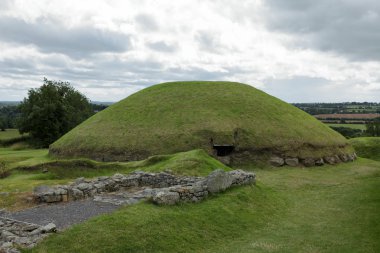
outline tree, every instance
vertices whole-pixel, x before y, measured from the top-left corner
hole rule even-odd
[[[367,122],[366,127],[366,131],[369,136],[380,136],[380,118],[377,118],[372,121]]]
[[[0,131],[5,131],[7,127],[6,125],[6,121],[5,118],[4,118],[0,116]]]
[[[93,111],[88,99],[83,95],[72,87],[69,82],[53,81],[44,78],[44,83],[40,88],[28,90],[28,95],[19,106],[21,113],[20,119],[18,124],[20,133],[29,133],[30,135],[37,145],[45,147],[52,143],[67,132],[79,124],[93,114]]]

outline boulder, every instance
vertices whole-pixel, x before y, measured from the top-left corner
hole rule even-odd
[[[87,190],[88,190],[92,189],[92,185],[87,183],[81,183],[79,184],[75,187],[82,191]]]
[[[312,158],[306,158],[302,160],[303,165],[306,167],[310,167],[315,166],[315,160]]]
[[[233,180],[232,176],[221,169],[217,169],[207,176],[205,183],[209,192],[214,193],[220,192],[225,190],[231,186]]]
[[[295,167],[299,165],[299,159],[297,158],[286,158],[285,160],[285,164],[292,167]]]
[[[255,174],[253,173],[246,172],[242,170],[234,170],[227,173],[231,176],[232,176],[232,185],[239,185],[254,184],[255,182]]]
[[[323,158],[325,162],[326,163],[332,165],[337,163],[336,158],[333,156],[327,156]]]
[[[349,159],[348,155],[344,154],[340,154],[339,157],[342,162],[348,162],[349,160]]]
[[[50,203],[58,202],[62,201],[62,196],[60,195],[56,195],[53,193],[49,193],[45,195],[44,194],[42,198],[43,202]]]
[[[276,156],[274,156],[270,158],[269,162],[272,166],[279,167],[283,165],[284,165],[285,162],[283,158]]]
[[[41,228],[41,229],[43,233],[47,233],[56,232],[57,230],[57,228],[55,224],[54,223],[50,223],[46,225]]]
[[[74,200],[82,199],[84,197],[84,193],[80,190],[75,188],[72,188],[70,192],[70,193],[69,197],[73,199]]]
[[[35,195],[36,195],[52,191],[52,188],[50,186],[44,185],[39,185],[41,186],[36,186],[33,191]]]
[[[315,160],[315,165],[318,166],[323,166],[324,165],[324,161],[323,158],[319,158]]]
[[[153,196],[153,202],[157,204],[168,205],[173,205],[179,202],[180,198],[180,197],[179,193],[170,191],[160,191]]]
[[[355,160],[355,155],[353,154],[348,154],[347,157],[348,157],[348,161],[352,162],[353,161]]]
[[[77,178],[74,182],[75,185],[78,185],[85,182],[85,178],[83,177],[79,177],[81,178]]]

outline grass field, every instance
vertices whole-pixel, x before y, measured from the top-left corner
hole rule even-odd
[[[231,189],[224,193],[212,196],[199,204],[181,204],[173,207],[159,206],[146,202],[134,206],[124,207],[114,213],[97,217],[47,238],[32,250],[23,250],[23,252],[179,252],[283,252],[287,253],[300,252],[367,252],[380,252],[380,162],[359,158],[356,162],[343,164],[310,168],[261,168],[250,166],[240,168],[255,172],[257,176],[257,185]],[[64,184],[79,176],[93,177],[104,175],[111,175],[117,172],[127,173],[134,170],[159,171],[170,169],[179,174],[204,175],[217,168],[229,169],[200,150],[196,150],[165,156],[155,156],[143,161],[126,163],[105,163],[92,161],[87,159],[55,160],[47,155],[47,150],[30,150],[16,151],[2,147],[0,151],[0,159],[6,157],[12,173],[9,177],[0,180],[0,206],[12,210],[28,207],[34,204],[25,200],[35,186],[43,184],[47,185]],[[42,168],[47,168],[50,172],[42,174]]]
[[[15,150],[25,149],[29,147],[29,145],[27,142],[28,138],[29,140],[29,135],[27,134],[20,134],[18,130],[19,129],[6,129],[6,131],[0,131],[0,147],[10,147]]]
[[[7,140],[15,138],[24,136],[19,133],[18,129],[6,129],[6,131],[0,131],[0,138],[1,142],[3,140]]]
[[[24,252],[279,252],[283,253],[304,252],[359,252],[374,253],[380,251],[380,198],[379,194],[380,184],[380,163],[360,158],[358,162],[309,169],[291,168],[256,170],[258,181],[257,186],[236,188],[210,198],[198,204],[182,204],[174,207],[156,206],[149,203],[145,203],[123,208],[112,214],[98,217],[46,239],[34,249]]]
[[[327,123],[328,126],[335,127],[345,127],[349,128],[362,130],[366,130],[366,126],[363,124],[333,124]]]
[[[355,149],[356,151],[359,156],[375,160],[380,161],[380,137],[360,137],[356,138],[353,138],[349,140],[351,144]]]

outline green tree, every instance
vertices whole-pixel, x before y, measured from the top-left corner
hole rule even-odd
[[[0,116],[0,131],[5,131],[7,127],[5,118]]]
[[[370,136],[380,136],[380,118],[377,118],[372,121],[368,122],[367,121],[366,128],[366,133]]]
[[[23,100],[19,107],[21,112],[19,123],[19,129],[20,133],[29,133],[30,135],[37,145],[45,147],[52,143],[67,132],[79,124],[93,114],[93,111],[88,99],[83,95],[77,91],[67,82],[46,80],[48,79],[44,78],[44,82],[42,86],[36,89],[30,89],[28,93],[28,97]]]

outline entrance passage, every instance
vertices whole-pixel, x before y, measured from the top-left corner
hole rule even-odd
[[[216,155],[219,156],[227,156],[231,154],[234,150],[234,146],[232,145],[213,145],[213,149],[217,150],[216,151]]]

